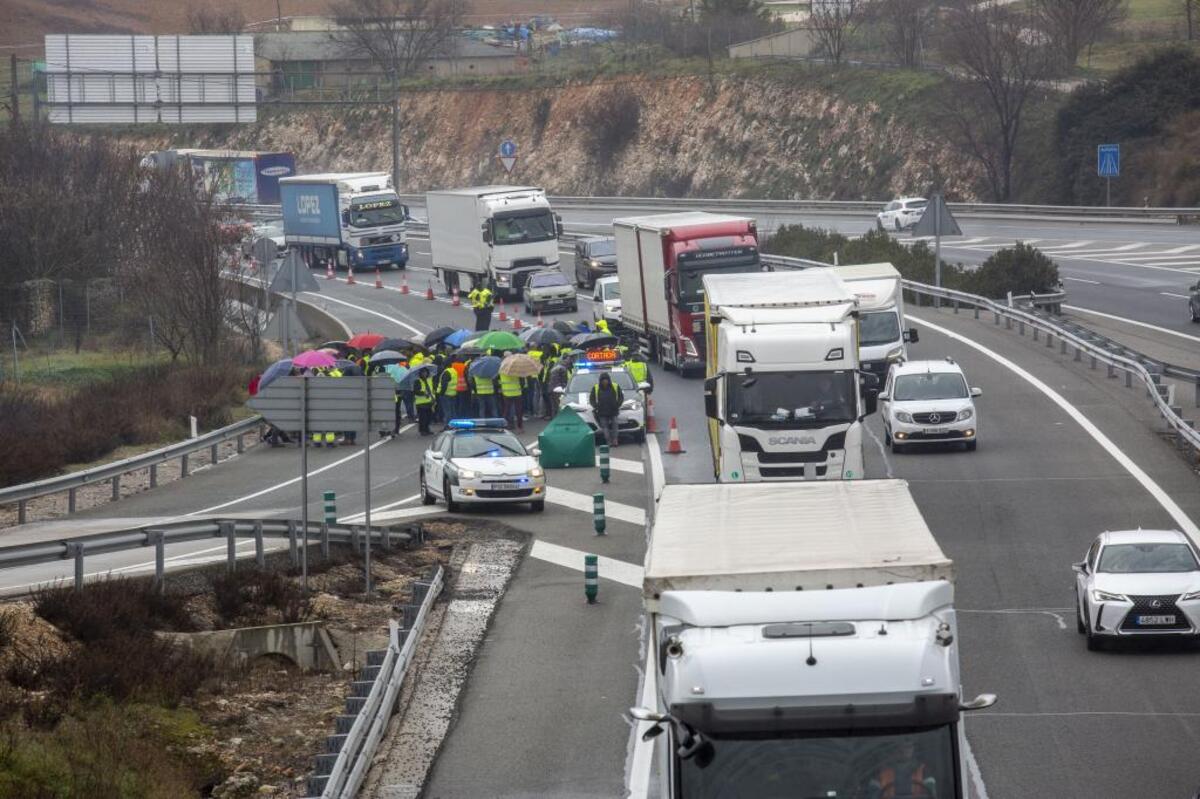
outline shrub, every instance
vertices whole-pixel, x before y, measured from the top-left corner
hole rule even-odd
[[[277,610],[281,623],[294,623],[306,620],[311,614],[311,604],[300,586],[281,573],[252,570],[243,570],[218,576],[211,583],[217,612],[224,623],[231,624],[250,615],[260,615],[270,609]]]
[[[186,598],[172,593],[159,593],[150,581],[117,577],[91,582],[78,591],[69,586],[54,586],[38,590],[33,597],[34,613],[85,644],[125,635],[148,635],[156,630],[175,630],[184,631],[194,629],[194,624],[186,607]]]
[[[998,250],[985,261],[980,268],[970,274],[971,292],[994,299],[1005,298],[1010,291],[1016,294],[1043,293],[1057,289],[1059,282],[1057,266],[1048,256],[1032,246],[1019,242],[1015,247]]]
[[[218,664],[214,659],[169,639],[150,634],[121,634],[94,641],[64,657],[49,659],[41,664],[41,685],[62,699],[106,697],[116,701],[136,700],[161,704],[172,708],[194,695],[206,681],[218,675]]]
[[[579,120],[583,127],[583,140],[593,160],[600,166],[608,165],[630,144],[637,138],[640,122],[641,100],[633,90],[624,85],[613,85],[594,94],[588,104],[584,106]]]

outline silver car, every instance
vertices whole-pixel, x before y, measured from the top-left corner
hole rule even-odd
[[[1078,632],[1087,636],[1088,650],[1099,650],[1106,641],[1143,636],[1200,636],[1200,561],[1190,540],[1181,532],[1170,530],[1108,531],[1097,537],[1081,562],[1074,564]]]
[[[532,314],[544,311],[561,311],[574,312],[578,310],[578,302],[575,288],[564,274],[558,271],[543,271],[532,274],[524,290],[524,303],[527,313]]]
[[[621,365],[608,369],[614,384],[622,390],[624,400],[618,414],[618,436],[631,438],[639,444],[645,440],[646,427],[645,391],[651,387],[649,383],[635,384],[630,374]],[[584,421],[595,431],[599,430],[588,396],[605,368],[582,368],[576,369],[565,390],[562,401],[577,412]]]

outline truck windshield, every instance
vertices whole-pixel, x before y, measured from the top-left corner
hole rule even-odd
[[[854,421],[857,409],[854,373],[845,370],[813,372],[758,372],[751,374],[732,374],[726,376],[727,422],[731,424],[775,426],[793,429],[813,428]]]
[[[350,226],[360,228],[399,224],[404,221],[404,209],[398,199],[389,200],[375,200],[358,204],[351,204],[349,211]]]
[[[956,782],[954,731],[953,725],[917,731],[837,735],[825,733],[768,738],[737,738],[713,737],[714,758],[704,769],[693,760],[679,760],[681,796],[690,799],[745,797],[749,799],[910,799],[921,796],[948,799],[962,796]]]
[[[888,310],[863,313],[860,318],[860,346],[876,346],[899,341],[901,337],[899,322],[895,310]]]
[[[699,310],[704,303],[703,275],[716,273],[725,274],[762,271],[757,252],[750,255],[704,262],[704,267],[681,268],[679,272],[679,301],[681,307],[690,310]]]
[[[554,217],[548,209],[495,214],[492,221],[493,233],[493,245],[507,245],[545,241],[555,239],[557,234]]]

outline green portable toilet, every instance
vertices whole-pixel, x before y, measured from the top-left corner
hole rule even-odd
[[[577,412],[569,407],[563,407],[539,435],[538,442],[540,451],[539,462],[543,468],[586,467],[595,467],[595,448],[593,431]]]

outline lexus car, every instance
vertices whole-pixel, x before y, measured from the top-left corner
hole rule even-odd
[[[505,426],[505,419],[490,419],[452,419],[448,424],[448,429],[436,436],[422,458],[419,475],[420,494],[424,504],[431,505],[440,500],[445,502],[449,511],[457,511],[462,503],[530,503],[532,511],[539,512],[545,509],[546,482],[544,472],[537,460]]]
[[[1081,562],[1074,564],[1077,628],[1080,634],[1086,635],[1088,650],[1099,650],[1106,641],[1143,636],[1195,636],[1200,634],[1200,561],[1190,540],[1182,532],[1171,530],[1106,531],[1095,539]]]
[[[893,364],[878,399],[882,412],[886,444],[898,453],[913,444],[933,442],[961,442],[967,450],[976,450],[978,435],[978,419],[972,399],[982,394],[979,388],[970,387],[960,367],[952,359],[911,361]]]

